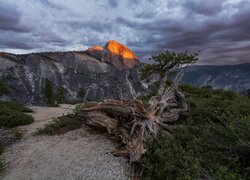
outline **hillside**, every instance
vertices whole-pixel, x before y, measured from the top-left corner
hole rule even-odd
[[[217,89],[232,90],[238,92],[244,92],[249,89],[250,89],[250,63],[248,64],[231,65],[217,66],[196,66],[188,67],[184,76],[182,80],[182,83],[189,84],[197,86],[203,86],[210,85],[215,88]]]
[[[52,83],[53,90],[61,86],[65,91],[65,99],[68,101],[72,101],[77,99],[77,93],[81,87],[84,89],[85,93],[84,99],[90,101],[96,101],[109,98],[119,99],[126,98],[135,98],[146,90],[141,82],[137,70],[140,66],[139,60],[135,59],[127,59],[125,55],[130,51],[127,47],[117,42],[114,44],[119,45],[117,49],[122,49],[119,54],[115,54],[111,51],[109,49],[115,50],[115,47],[112,47],[113,42],[112,43],[108,42],[107,57],[105,54],[105,61],[96,58],[96,52],[90,54],[87,51],[83,52],[55,52],[35,53],[23,55],[19,55],[4,53],[0,53],[0,80],[11,90],[11,95],[7,97],[1,97],[1,99],[18,101],[27,104],[43,104],[44,94],[44,90],[46,79]]]

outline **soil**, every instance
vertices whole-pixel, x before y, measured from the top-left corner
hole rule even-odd
[[[37,130],[57,117],[73,112],[74,106],[65,104],[58,107],[40,107],[34,106],[30,107],[35,112],[31,114],[34,118],[34,123],[24,126],[19,127],[23,132],[23,138],[16,143],[6,148],[2,156],[5,162],[5,170],[1,176],[0,174],[0,179],[9,180],[62,180],[66,179],[79,180],[83,179],[94,180],[129,179],[130,170],[128,160],[123,158],[114,157],[110,152],[115,149],[116,144],[103,134],[99,133],[93,133],[93,130],[85,125],[79,129],[65,133],[65,134],[50,136],[35,136],[34,134]]]

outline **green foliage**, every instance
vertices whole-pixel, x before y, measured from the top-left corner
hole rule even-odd
[[[32,116],[24,113],[31,112],[33,111],[19,103],[14,102],[10,102],[0,101],[0,127],[4,127],[9,128],[18,126],[22,125],[26,125],[32,123],[33,121],[33,120]]]
[[[152,57],[150,60],[154,62],[151,64],[147,64],[143,67],[141,71],[141,75],[142,79],[144,79],[151,75],[151,74],[158,73],[163,77],[164,75],[172,70],[174,70],[182,65],[191,64],[197,61],[199,59],[197,58],[198,54],[196,53],[192,54],[188,54],[187,52],[182,53],[178,53],[166,51],[166,52],[161,53]]]
[[[77,98],[78,96],[81,100],[81,104],[83,101],[83,99],[85,95],[85,92],[83,88],[81,87],[78,92],[77,94]]]
[[[0,95],[10,95],[11,94],[10,91],[6,85],[1,81],[0,82]]]
[[[10,128],[22,125],[26,125],[32,123],[33,121],[33,117],[29,115],[22,112],[21,112],[6,108],[2,109],[0,109],[0,127],[3,127]]]
[[[57,103],[61,103],[65,102],[65,88],[61,87],[63,86],[59,86],[56,88],[55,95],[55,96]]]
[[[42,135],[40,134],[49,135],[62,134],[69,131],[80,128],[83,123],[83,121],[77,118],[68,116],[63,116],[55,119],[49,124],[45,125],[45,127],[43,128],[38,129],[38,130],[36,134]]]
[[[153,95],[154,97],[157,93],[156,89],[155,91],[151,91],[145,95],[141,96],[140,96],[136,99],[140,100],[144,103],[148,103],[148,102]]]
[[[8,145],[14,142],[16,141],[14,140],[20,140],[22,137],[22,133],[19,129],[15,128],[14,128],[6,130],[4,133],[2,131],[1,134],[3,133],[4,134],[3,137],[0,137],[0,157],[3,152],[4,152],[6,144],[8,144]],[[4,168],[4,164],[2,160],[3,160],[1,157],[0,162],[0,175],[3,172]],[[3,131],[3,129],[0,130]]]
[[[16,140],[18,140],[22,139],[23,135],[23,134],[18,128],[15,128],[11,129],[13,132],[15,136]]]
[[[159,135],[156,141],[149,142],[147,152],[140,162],[146,179],[246,179],[250,178],[250,147],[249,143],[250,135],[250,99],[247,98],[230,91],[214,90],[210,87],[195,88],[191,86],[183,85],[179,87],[188,94],[189,114],[185,119],[182,119],[181,124],[174,132],[173,138],[166,138],[162,135]]]
[[[19,103],[15,102],[0,101],[0,109],[7,109],[5,108],[10,109],[14,111],[25,112],[27,113],[32,112],[33,112],[32,110]]]
[[[51,83],[47,78],[45,81],[44,93],[44,97],[45,103],[49,106],[55,106],[55,98],[53,90]]]
[[[24,113],[31,112],[33,111],[19,103],[14,102],[10,102],[0,101],[0,128],[12,128],[10,130],[13,134],[16,140],[18,140],[22,138],[22,132],[18,129],[12,127],[20,126],[21,125],[25,125],[29,124],[33,122],[33,117]],[[4,147],[2,143],[0,141],[0,155],[3,153],[4,149]],[[4,165],[0,160],[0,174],[4,169]]]

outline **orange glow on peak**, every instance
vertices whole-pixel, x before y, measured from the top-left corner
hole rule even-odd
[[[129,59],[138,60],[137,56],[127,47],[124,45],[117,42],[113,40],[109,40],[105,46],[106,49],[110,51],[109,52],[122,56],[124,58]]]
[[[86,51],[103,51],[105,49],[101,46],[93,46],[87,49],[89,50]]]

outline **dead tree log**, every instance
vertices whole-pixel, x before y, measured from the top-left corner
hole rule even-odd
[[[91,107],[82,108],[77,115],[85,119],[87,124],[106,130],[110,134],[115,136],[121,143],[122,147],[113,152],[114,155],[123,156],[129,156],[131,162],[137,162],[145,152],[144,143],[150,138],[155,138],[158,132],[165,132],[168,136],[174,128],[173,122],[178,120],[180,115],[187,113],[187,104],[184,95],[177,89],[178,85],[178,82],[182,75],[180,72],[177,76],[174,82],[171,86],[167,87],[166,84],[167,77],[164,77],[161,81],[157,94],[150,99],[147,105],[138,100],[105,100]],[[171,125],[167,124],[171,121]]]

